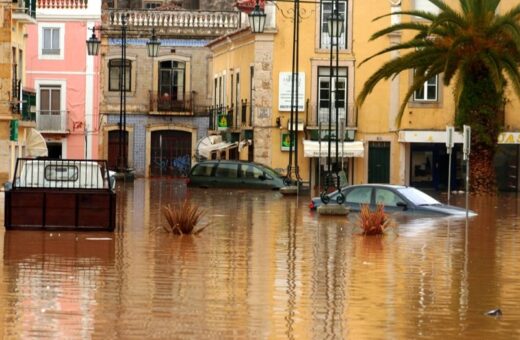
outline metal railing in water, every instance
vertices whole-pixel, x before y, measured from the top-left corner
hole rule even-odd
[[[19,158],[16,163],[15,172],[12,184],[13,189],[20,188],[47,188],[70,189],[113,189],[114,182],[111,177],[105,160],[87,160],[65,159],[39,159]]]

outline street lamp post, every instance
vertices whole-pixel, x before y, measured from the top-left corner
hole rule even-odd
[[[126,67],[127,61],[126,57],[127,39],[127,31],[128,27],[127,22],[127,15],[122,15],[121,27],[119,28],[121,41],[121,57],[119,65],[119,81],[120,103],[120,108],[118,128],[118,154],[116,166],[118,172],[126,172],[129,170],[128,165],[127,153],[128,145],[128,139],[125,134],[126,130],[126,96],[127,86]],[[97,56],[99,53],[99,49],[101,42],[95,35],[95,31],[104,31],[105,29],[101,27],[92,27],[92,35],[86,42],[88,55],[93,56]],[[153,58],[158,56],[159,47],[161,43],[155,34],[155,27],[152,31],[152,36],[147,43],[147,48],[148,56]],[[126,148],[122,147],[125,142]]]
[[[325,187],[320,196],[323,203],[328,204],[330,199],[327,194],[329,188],[334,187],[332,175],[333,170],[332,167],[331,149],[332,141],[332,123],[333,97],[334,95],[335,125],[335,160],[336,186],[339,193],[337,197],[337,203],[342,204],[345,198],[340,189],[339,164],[339,115],[338,94],[339,72],[339,40],[343,32],[344,18],[338,13],[339,0],[334,0],[331,10],[331,14],[327,20],[328,31],[330,38],[330,54],[329,79],[328,138],[327,169],[327,174]]]
[[[286,184],[291,184],[293,173],[298,187],[301,181],[298,164],[298,155],[297,124],[299,108],[298,92],[299,90],[299,34],[300,12],[300,0],[292,0],[294,5],[293,10],[293,34],[292,57],[291,80],[291,102],[289,126],[289,157],[287,169]],[[254,33],[262,33],[265,27],[266,15],[261,9],[259,5],[259,0],[256,0],[256,4],[253,10],[249,15],[251,31]],[[294,167],[293,164],[293,157],[294,159]]]

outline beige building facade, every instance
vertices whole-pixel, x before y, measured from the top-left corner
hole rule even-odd
[[[25,67],[24,58],[26,25],[35,23],[36,7],[35,1],[0,1],[0,8],[0,183],[7,181],[10,177],[13,171],[16,157],[20,157],[26,154],[25,148],[30,129],[36,126],[34,117],[29,114],[28,102],[24,99]],[[25,109],[23,106],[25,100]]]

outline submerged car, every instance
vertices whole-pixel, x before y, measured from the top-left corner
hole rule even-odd
[[[456,206],[443,204],[427,194],[413,187],[396,185],[382,184],[361,184],[344,187],[341,191],[344,197],[340,197],[339,193],[337,190],[325,196],[332,204],[336,204],[339,198],[340,202],[344,200],[343,204],[349,207],[351,212],[359,212],[362,205],[368,204],[372,209],[379,203],[383,203],[386,213],[402,212],[411,214],[449,216],[457,215],[462,216],[466,214],[466,209]],[[313,210],[323,204],[321,197],[313,197],[309,206]],[[468,216],[476,216],[475,212],[469,211]]]
[[[262,189],[279,189],[285,186],[284,181],[284,177],[274,170],[269,167],[259,163],[243,161],[221,160],[210,160],[200,162],[194,165],[190,171],[188,185],[194,187],[200,187],[204,188],[215,187],[241,188]]]

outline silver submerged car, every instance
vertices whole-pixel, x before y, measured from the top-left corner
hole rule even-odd
[[[443,204],[427,194],[413,187],[396,185],[382,184],[360,184],[342,188],[341,192],[344,194],[344,205],[348,206],[352,212],[356,212],[360,211],[362,204],[368,204],[372,209],[379,203],[383,203],[386,213],[401,212],[409,214],[447,216],[465,216],[467,210],[456,206]],[[310,209],[314,210],[323,203],[320,197],[314,197],[309,205]],[[339,194],[337,190],[327,195],[330,200],[330,204],[336,204]],[[475,212],[469,210],[468,216],[476,216]]]

